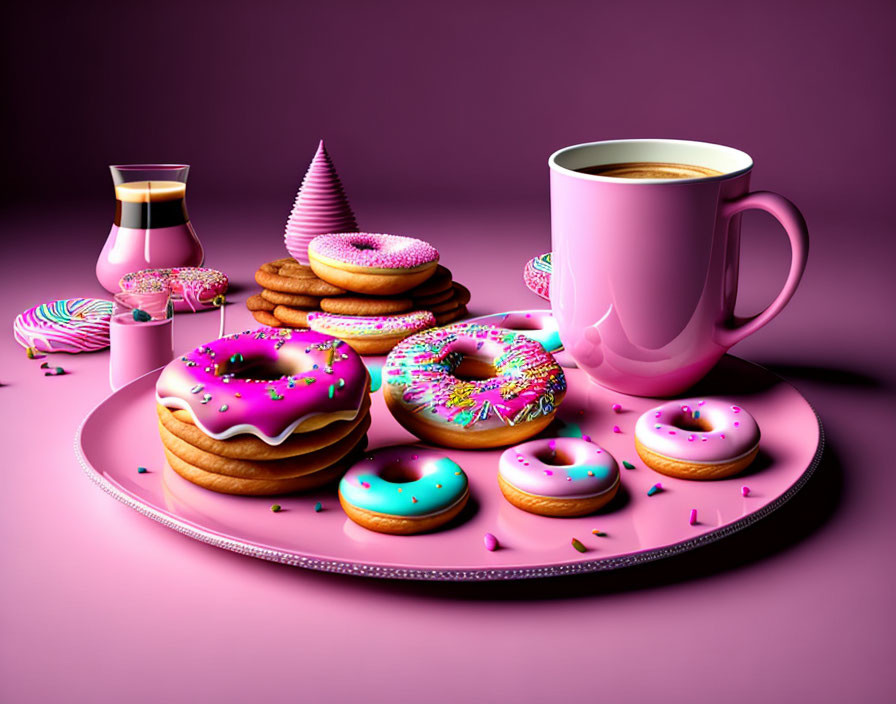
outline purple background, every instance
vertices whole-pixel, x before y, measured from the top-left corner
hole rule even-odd
[[[896,531],[892,478],[894,301],[891,186],[895,5],[885,2],[453,3],[170,3],[17,4],[0,25],[5,132],[0,317],[9,327],[16,313],[46,299],[102,294],[92,269],[114,213],[107,163],[169,160],[191,163],[189,210],[209,256],[235,283],[232,325],[249,320],[241,302],[253,291],[252,273],[259,263],[282,255],[283,223],[318,138],[325,137],[363,227],[420,235],[437,245],[456,279],[471,287],[474,314],[541,305],[520,281],[523,262],[550,247],[546,157],[559,146],[597,139],[658,136],[711,140],[745,149],[757,162],[752,185],[778,191],[798,202],[808,219],[813,247],[801,290],[779,318],[732,351],[785,375],[805,394],[824,420],[829,447],[817,476],[790,506],[739,536],[691,555],[608,576],[477,587],[375,583],[263,564],[189,541],[120,506],[83,479],[70,441],[83,415],[105,396],[106,353],[52,359],[72,372],[60,379],[43,377],[7,334],[0,339],[1,440],[7,449],[0,507],[0,699],[14,702],[295,698],[380,701],[489,699],[646,701],[892,701],[896,696],[887,658],[894,650],[892,537]],[[786,274],[786,239],[769,217],[746,216],[739,314],[754,312],[770,301]],[[177,330],[181,347],[213,337],[217,321],[195,315]]]

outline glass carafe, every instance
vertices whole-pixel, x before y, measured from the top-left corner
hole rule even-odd
[[[190,222],[185,203],[186,182],[190,166],[175,164],[110,165],[115,188],[116,206],[114,223],[97,262],[96,271],[98,280],[109,292],[120,292],[119,281],[124,274],[148,268],[163,268],[201,265],[204,257],[203,249]]]

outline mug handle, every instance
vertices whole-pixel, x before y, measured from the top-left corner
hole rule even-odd
[[[735,317],[729,326],[718,328],[719,342],[727,349],[762,327],[779,314],[793,296],[803,274],[807,260],[809,243],[807,226],[804,217],[792,202],[776,193],[765,191],[755,191],[731,201],[724,202],[721,206],[721,213],[727,225],[734,216],[744,211],[752,209],[762,210],[772,215],[783,227],[789,238],[791,247],[791,266],[783,288],[776,298],[759,314],[746,318]]]

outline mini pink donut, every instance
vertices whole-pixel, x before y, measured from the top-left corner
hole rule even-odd
[[[389,354],[382,372],[382,384],[387,406],[399,423],[419,438],[438,445],[463,448],[499,447],[523,441],[540,431],[550,423],[567,390],[564,373],[552,356],[537,342],[520,333],[485,325],[460,323],[445,327],[430,329],[403,340]]]
[[[182,267],[162,269],[147,269],[127,274],[118,282],[123,291],[138,293],[152,293],[170,289],[172,302],[176,311],[195,310],[213,306],[216,299],[226,293],[229,284],[227,276],[218,270],[199,267]]]
[[[230,335],[201,346],[167,364],[156,384],[157,403],[166,407],[186,410],[199,428],[213,439],[222,440],[244,433],[252,434],[270,445],[279,445],[308,420],[317,426],[338,420],[350,420],[356,417],[368,391],[368,373],[359,356],[345,342],[307,329],[264,328]]]
[[[759,427],[751,414],[729,401],[713,399],[686,399],[669,402],[651,409],[640,416],[635,427],[635,446],[644,463],[662,474],[687,479],[719,479],[735,474],[750,464],[758,454],[760,435]]]
[[[334,285],[356,292],[384,295],[389,295],[404,292],[428,279],[436,270],[439,258],[438,251],[428,243],[412,238],[393,235],[357,232],[326,234],[314,238],[308,246],[308,254],[311,268],[318,277]]]
[[[505,498],[517,507],[532,513],[551,516],[567,516],[584,515],[595,511],[610,501],[617,492],[620,482],[618,465],[610,453],[593,443],[580,438],[534,439],[504,451],[499,461],[498,481]]]
[[[550,284],[552,273],[552,253],[549,252],[532,259],[525,265],[523,277],[526,285],[530,290],[546,300],[550,300]]]
[[[412,334],[436,326],[435,316],[429,311],[416,311],[414,312],[383,316],[354,316],[312,312],[307,315],[308,325],[310,329],[342,339],[360,354],[384,354],[393,348],[398,342]]]
[[[111,301],[89,298],[74,298],[57,300],[30,308],[17,316],[14,321],[14,336],[17,342],[26,348],[34,348],[40,351],[75,353],[100,350],[109,346],[109,328],[113,305]]]

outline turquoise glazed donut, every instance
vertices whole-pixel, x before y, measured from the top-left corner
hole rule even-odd
[[[462,510],[469,497],[469,484],[465,473],[454,461],[433,450],[413,447],[396,446],[381,449],[368,454],[349,469],[339,484],[339,500],[347,515],[358,524],[378,532],[407,535],[432,530],[448,522]]]

